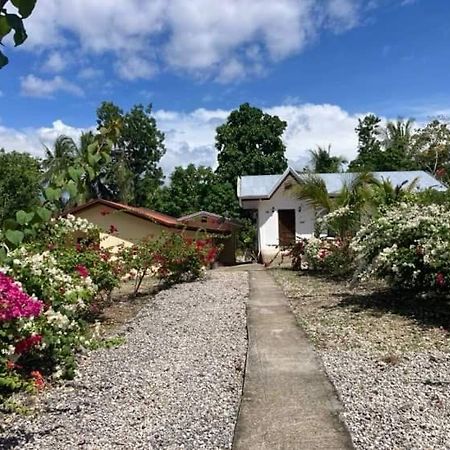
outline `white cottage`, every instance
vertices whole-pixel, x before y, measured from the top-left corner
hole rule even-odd
[[[307,202],[297,199],[292,193],[290,187],[304,175],[289,167],[282,175],[269,175],[243,176],[238,179],[237,194],[242,208],[255,211],[257,215],[258,241],[259,256],[265,263],[278,253],[280,247],[287,245],[304,237],[311,237],[314,233],[316,214],[315,210]],[[399,171],[397,172],[374,172],[373,175],[380,180],[390,180],[394,186],[410,182],[417,179],[416,190],[423,190],[431,187],[443,191],[446,187],[429,174],[423,171]],[[332,195],[340,191],[344,183],[355,176],[351,173],[328,173],[326,174],[316,174],[324,180],[328,192]]]

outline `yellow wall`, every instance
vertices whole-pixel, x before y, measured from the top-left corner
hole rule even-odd
[[[101,236],[101,243],[102,247],[107,248],[122,246],[131,246],[146,238],[157,238],[163,232],[182,232],[187,236],[194,237],[196,232],[181,230],[163,226],[127,213],[110,208],[103,205],[94,205],[91,207],[75,213],[74,215],[81,217],[98,226],[104,231]],[[113,236],[109,231],[112,224],[119,230]],[[105,211],[109,211],[107,215],[101,213]]]

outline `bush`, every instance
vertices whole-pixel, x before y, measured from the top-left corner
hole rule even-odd
[[[54,221],[42,227],[39,237],[33,243],[24,245],[9,253],[0,271],[0,394],[5,395],[13,390],[31,386],[43,387],[43,374],[73,379],[76,367],[75,354],[87,341],[88,330],[86,320],[90,315],[92,306],[98,301],[99,296],[107,296],[119,281],[116,264],[110,254],[99,246],[97,229],[83,220],[71,217]]]
[[[181,234],[176,233],[164,234],[157,239],[150,239],[132,247],[124,249],[121,255],[125,268],[126,278],[135,278],[135,284],[134,295],[138,292],[144,277],[150,275],[154,276],[165,284],[172,284],[180,282],[189,281],[199,278],[204,268],[210,265],[215,261],[220,249],[214,245],[212,239],[208,237],[196,239],[187,238]]]
[[[306,269],[325,272],[335,276],[343,276],[348,274],[352,271],[353,265],[351,254],[347,245],[338,239],[334,240],[314,238],[309,238],[295,244],[291,251],[292,261],[292,266],[294,270]]]
[[[358,232],[350,246],[357,256],[359,263],[358,277],[362,279],[373,277],[385,279],[391,286],[426,291],[430,290],[441,291],[448,291],[450,287],[450,213],[444,206],[432,205],[425,206],[402,203],[386,211],[384,215],[372,221]]]

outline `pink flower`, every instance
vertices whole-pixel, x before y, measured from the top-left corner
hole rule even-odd
[[[444,286],[446,282],[444,274],[441,272],[440,272],[436,274],[435,280],[436,284],[440,287],[442,287]]]
[[[79,263],[76,267],[75,265],[75,269],[82,278],[86,278],[90,275],[89,271],[84,265],[80,264]]]
[[[22,290],[22,288],[10,277],[0,272],[0,321],[7,321],[22,317],[25,318],[40,316],[43,308],[43,303],[42,301],[30,296]]]
[[[102,209],[100,212],[100,213],[102,216],[106,216],[106,215],[110,214],[110,211],[106,209]]]

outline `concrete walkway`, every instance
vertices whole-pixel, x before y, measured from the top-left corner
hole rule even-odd
[[[281,290],[267,271],[250,271],[250,297],[248,305],[248,319],[249,347],[243,396],[233,446],[233,450],[288,449],[322,450],[329,449],[337,450],[353,448],[349,434],[338,415],[341,407],[334,390],[303,331],[298,325]]]

